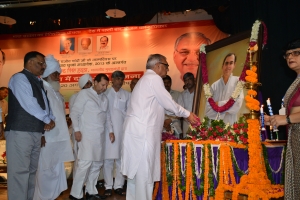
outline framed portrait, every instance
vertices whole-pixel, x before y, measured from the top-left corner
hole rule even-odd
[[[92,37],[82,37],[78,39],[78,52],[81,53],[88,53],[92,52],[93,46]]]
[[[219,80],[222,76],[222,67],[224,59],[228,53],[234,53],[236,56],[236,60],[235,67],[232,73],[233,76],[240,76],[244,66],[249,45],[251,33],[251,31],[245,31],[247,32],[240,33],[221,40],[205,47],[206,51],[206,59],[208,74],[208,79],[210,87],[214,82]],[[206,116],[205,110],[206,110],[207,99],[206,99],[204,94],[202,77],[201,68],[201,63],[197,73],[195,95],[194,94],[193,112],[202,119]],[[257,75],[259,80],[260,69],[259,65],[260,57],[260,51],[262,47],[262,31],[260,30],[257,44],[258,46],[258,50],[252,56],[258,67]],[[245,106],[245,102],[243,99],[243,103],[237,115],[237,119],[241,116],[251,111]],[[244,97],[247,93],[247,89],[244,88]]]
[[[97,36],[97,51],[111,51],[111,46],[112,42],[111,38],[112,39],[111,35],[100,35],[102,36]]]
[[[60,54],[69,54],[71,55],[75,53],[75,38],[64,38],[64,37],[60,39]]]

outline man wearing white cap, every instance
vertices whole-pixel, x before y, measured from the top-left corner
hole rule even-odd
[[[81,90],[82,89],[87,89],[91,87],[92,85],[92,81],[93,81],[92,77],[88,74],[83,74],[79,79],[78,84]],[[75,141],[74,130],[72,134],[73,149],[75,161],[73,167],[73,178],[74,178],[76,170],[77,162],[78,145],[76,139]],[[80,92],[77,92],[70,97],[69,102],[69,107],[70,113],[75,101],[75,100],[79,93]]]
[[[49,104],[55,117],[55,122],[56,126],[51,130],[45,133],[42,137],[41,149],[36,177],[36,183],[35,187],[34,200],[56,199],[60,194],[63,191],[67,189],[67,185],[64,162],[73,161],[74,158],[69,137],[69,133],[65,117],[65,106],[63,96],[59,93],[60,85],[59,78],[61,71],[59,63],[52,55],[47,55],[45,59],[47,67],[42,75],[43,79],[43,85],[48,97]]]
[[[79,79],[78,84],[81,90],[82,89],[86,89],[91,87],[92,85],[92,81],[93,81],[92,77],[88,74],[86,74],[82,75]],[[69,100],[69,107],[71,113],[72,106],[74,105],[74,102],[78,94],[79,93],[76,93],[72,95]]]

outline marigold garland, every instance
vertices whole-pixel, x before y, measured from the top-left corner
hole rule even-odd
[[[155,181],[154,189],[153,193],[152,200],[155,200],[158,193],[159,185],[160,182],[158,180],[156,183]]]
[[[190,195],[191,188],[192,174],[191,163],[192,163],[191,159],[192,161],[191,154],[192,156],[191,151],[191,147],[188,142],[186,146],[186,163],[185,167],[186,175],[185,179],[186,181],[186,189],[185,198],[189,197]]]
[[[166,158],[165,149],[166,143],[164,143],[160,146],[162,146],[161,157],[161,164],[162,168],[161,166],[162,172],[162,199],[169,199],[168,184],[167,179],[166,166],[167,168],[165,160]]]
[[[247,94],[251,96],[252,94],[253,97],[257,96],[257,92],[255,90],[249,89],[251,90],[248,90]]]
[[[176,179],[178,179],[178,174],[180,171],[178,169],[177,159],[176,159],[178,156],[179,155],[178,150],[178,142],[175,142],[173,146],[173,156],[174,154],[173,161],[173,178],[176,180],[173,180],[172,191],[172,200],[175,200],[176,198],[176,192],[177,186],[176,182],[177,183]]]

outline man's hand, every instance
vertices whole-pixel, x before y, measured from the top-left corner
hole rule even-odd
[[[200,119],[193,113],[191,112],[188,118],[187,119],[192,125],[200,123]]]
[[[163,126],[166,130],[167,131],[171,131],[171,127],[170,124],[172,123],[172,119],[167,119],[164,121],[164,125]]]
[[[46,143],[45,136],[42,136],[41,139],[41,149],[43,146],[44,148]]]
[[[78,142],[80,142],[82,138],[82,135],[80,131],[78,131],[74,133],[75,135],[75,140]]]
[[[115,140],[115,136],[114,133],[109,133],[109,137],[112,144]]]
[[[44,129],[45,131],[49,131],[55,127],[55,123],[52,119],[49,124],[45,124]]]

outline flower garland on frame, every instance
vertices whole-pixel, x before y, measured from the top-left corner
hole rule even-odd
[[[204,93],[206,98],[213,110],[220,113],[225,111],[232,107],[235,102],[236,98],[240,95],[241,91],[242,91],[245,80],[246,75],[246,71],[248,68],[248,63],[250,59],[250,56],[247,52],[246,60],[238,82],[235,89],[232,94],[231,97],[226,104],[222,106],[218,106],[212,97],[213,97],[208,80],[208,73],[206,59],[206,55],[205,46],[203,43],[200,48],[200,53],[201,67],[203,86]],[[252,28],[249,46],[249,48],[254,48],[254,47],[257,43],[259,29],[261,22],[257,20],[256,20]],[[264,44],[266,43],[267,37],[264,37]]]

